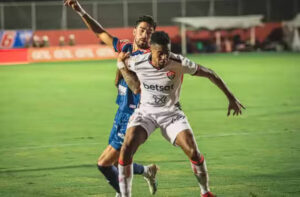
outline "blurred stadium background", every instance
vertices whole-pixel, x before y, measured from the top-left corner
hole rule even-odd
[[[82,2],[83,7],[109,31],[120,38],[132,39],[132,29],[138,16],[145,14],[152,15],[159,25],[159,29],[168,32],[172,40],[172,51],[179,53],[229,52],[236,51],[300,51],[300,45],[298,29],[300,25],[300,15],[297,15],[300,9],[299,0],[257,0],[253,1],[241,0],[140,0],[132,0],[90,1],[86,0]],[[5,49],[31,47],[59,46],[74,45],[78,46],[89,45],[97,45],[92,48],[83,47],[75,49],[65,48],[65,50],[50,48],[46,50],[18,50],[2,51],[1,63],[34,62],[54,60],[99,59],[112,58],[115,53],[108,48],[101,47],[101,43],[73,11],[62,5],[62,1],[0,1],[0,48]],[[214,28],[207,26],[208,23],[217,23],[211,17],[219,17],[219,20],[225,17],[249,17],[241,22],[225,27],[221,25],[229,21],[221,21]],[[197,24],[190,18],[201,17],[206,23]],[[250,20],[250,16],[258,17],[255,24]],[[188,17],[183,23],[178,17]]]
[[[207,158],[212,190],[221,197],[231,196],[252,197],[300,196],[300,134],[300,57],[299,53],[300,1],[296,0],[108,0],[80,0],[82,6],[110,32],[122,39],[132,39],[132,31],[135,21],[140,15],[149,14],[157,20],[160,29],[168,32],[172,40],[172,51],[179,53],[186,53],[189,58],[214,70],[226,81],[229,87],[247,108],[241,117],[226,117],[227,102],[221,92],[208,81],[187,76],[184,80],[181,99],[182,104],[192,126],[199,146]],[[96,168],[97,157],[106,146],[109,133],[117,107],[114,103],[117,91],[113,84],[116,67],[114,51],[102,44],[71,9],[64,7],[61,1],[0,0],[0,196],[96,196],[107,197],[114,196],[114,192],[107,184]],[[158,197],[194,197],[199,196],[199,189],[192,175],[189,163],[181,152],[166,142],[161,136],[159,132],[155,132],[148,142],[140,148],[136,156],[137,161],[146,164],[156,162],[160,167]],[[246,20],[239,26],[234,25],[228,28],[216,27],[196,27],[196,22],[186,23],[174,22],[177,17],[210,17],[198,19],[209,21],[217,18],[236,17],[257,16],[256,25]],[[141,177],[134,177],[133,196],[151,196],[145,188],[146,184]]]

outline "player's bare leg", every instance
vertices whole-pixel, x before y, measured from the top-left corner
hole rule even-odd
[[[133,166],[132,162],[134,153],[137,151],[138,147],[146,141],[147,137],[147,133],[145,129],[143,127],[139,126],[135,126],[127,129],[125,138],[120,152],[119,161],[119,182],[121,194],[122,197],[131,197],[131,192],[133,173]]]
[[[203,155],[201,155],[199,151],[195,140],[192,131],[188,129],[181,132],[177,135],[175,143],[183,150],[190,160],[193,171],[196,177],[200,187],[202,197],[214,197],[214,196],[210,191],[208,181],[208,174],[205,160],[204,159]]]
[[[119,151],[114,148],[110,145],[108,145],[99,158],[98,161],[97,165],[99,170],[105,177],[108,182],[114,189],[117,193],[120,193],[118,177],[118,170],[116,166],[113,165],[117,162],[119,155]]]
[[[120,152],[112,147],[111,145],[108,145],[104,151],[103,151],[98,160],[98,165],[101,166],[109,166],[115,164],[118,160]]]
[[[118,170],[116,166],[117,165],[120,152],[114,148],[110,145],[108,145],[99,158],[97,164],[99,169],[105,177],[109,184],[114,188],[117,193],[120,193],[118,175]],[[134,162],[133,166],[133,170],[134,174],[138,174],[143,175],[147,182],[149,186],[150,193],[153,194],[155,193],[157,188],[154,182],[157,170],[157,165],[153,164],[146,166],[141,165]]]

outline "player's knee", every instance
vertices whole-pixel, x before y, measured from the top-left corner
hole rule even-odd
[[[104,166],[105,162],[101,157],[98,159],[97,165],[100,166]]]
[[[112,164],[108,163],[108,161],[106,161],[103,157],[99,157],[97,164],[99,166],[109,166]]]
[[[97,166],[100,172],[101,171],[102,172],[104,168],[103,164],[102,166],[98,161]]]
[[[187,151],[188,153],[188,157],[193,161],[199,161],[201,159],[199,151],[195,148],[191,148]]]

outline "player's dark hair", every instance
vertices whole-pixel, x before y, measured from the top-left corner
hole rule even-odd
[[[170,43],[170,39],[168,35],[168,34],[163,31],[159,31],[155,32],[151,35],[150,44],[168,45]]]
[[[156,23],[152,17],[153,16],[147,15],[143,15],[145,16],[140,16],[138,20],[136,22],[135,27],[137,27],[141,22],[145,22],[152,26],[155,31],[156,27]]]

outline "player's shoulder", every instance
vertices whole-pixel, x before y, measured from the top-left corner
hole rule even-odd
[[[183,60],[186,58],[180,54],[176,54],[171,52],[169,58],[169,59],[181,64],[182,64]]]
[[[117,37],[113,37],[113,42],[118,43],[118,42],[123,44],[132,43],[132,41],[131,43],[129,39],[120,39]]]
[[[131,52],[133,49],[133,43],[126,39],[122,40],[120,40],[120,48],[121,50],[119,51],[126,52]]]
[[[113,46],[116,52],[131,52],[133,48],[133,43],[131,42],[127,39],[120,39],[116,37],[114,37],[113,40]]]
[[[133,45],[133,44],[130,40],[126,39],[122,39],[118,41],[123,45],[124,45],[128,44]]]
[[[151,53],[143,53],[145,54],[141,54],[135,55],[130,57],[130,61],[132,65],[133,63],[135,66],[139,65],[148,61]]]

